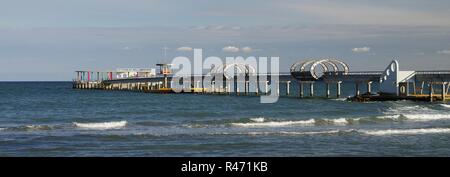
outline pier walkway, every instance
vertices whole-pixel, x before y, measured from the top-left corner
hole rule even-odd
[[[243,64],[234,66],[244,68],[242,73],[240,73],[236,76],[227,76],[224,71],[220,71],[219,74],[223,74],[222,81],[222,85],[215,84],[215,77],[218,73],[212,73],[204,75],[194,75],[184,76],[181,82],[183,93],[218,94],[254,95],[275,93],[280,96],[280,88],[284,88],[284,95],[291,95],[292,85],[298,83],[298,96],[302,98],[305,97],[305,88],[308,88],[309,97],[314,97],[314,84],[319,81],[325,83],[325,98],[341,97],[341,86],[343,83],[348,84],[354,84],[355,91],[354,96],[349,100],[360,101],[385,101],[392,100],[437,101],[446,101],[450,100],[449,90],[450,76],[450,70],[446,71],[400,71],[398,61],[392,61],[385,70],[379,71],[350,71],[348,65],[341,61],[333,59],[320,59],[314,60],[301,61],[293,64],[290,69],[290,72],[280,73],[276,75],[270,74],[257,74],[250,71],[249,67]],[[161,67],[158,75],[147,70],[142,70],[129,72],[117,71],[76,71],[77,75],[73,82],[73,89],[80,89],[123,90],[139,91],[153,93],[175,93],[174,82],[175,77],[170,70],[170,64],[157,64]],[[276,76],[279,78],[277,83],[270,83],[271,77]],[[373,90],[372,83],[378,83],[378,90]],[[335,96],[331,96],[331,88],[334,88]],[[237,77],[246,78],[242,81],[238,81]],[[316,68],[321,68],[321,72]],[[364,86],[364,92],[361,91]],[[252,77],[256,79],[249,79]]]

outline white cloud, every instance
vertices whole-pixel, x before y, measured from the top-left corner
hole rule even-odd
[[[126,46],[121,49],[125,50],[130,50],[132,49],[128,46]]]
[[[242,50],[242,51],[246,53],[249,53],[253,51],[253,49],[251,47],[247,46],[240,49]]]
[[[360,47],[358,48],[353,48],[351,51],[355,53],[363,53],[370,52],[370,47]]]
[[[186,52],[192,51],[194,49],[191,47],[184,46],[182,47],[177,48],[177,51],[181,51]]]
[[[420,56],[424,56],[426,54],[423,52],[416,52],[418,53],[414,53],[414,55]]]
[[[230,28],[233,30],[240,30],[242,28],[239,26],[234,26]]]
[[[436,52],[439,54],[450,54],[450,50],[440,50]]]
[[[226,52],[230,52],[235,53],[240,51],[240,49],[234,46],[227,46],[223,48],[222,51]]]

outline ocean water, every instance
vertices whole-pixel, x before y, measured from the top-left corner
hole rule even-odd
[[[360,103],[344,101],[346,99],[326,99],[322,98],[300,99],[295,96],[283,97],[275,104],[261,104],[257,96],[204,95],[182,94],[155,94],[119,91],[83,90],[73,90],[70,82],[0,82],[0,156],[450,156],[450,104],[413,102],[407,101]],[[353,94],[352,87],[343,87],[345,96]],[[319,94],[322,87],[318,85],[315,92]]]

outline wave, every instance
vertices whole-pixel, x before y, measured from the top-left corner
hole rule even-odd
[[[325,119],[320,119],[320,118],[304,120],[296,120],[274,121],[266,121],[265,118],[251,118],[249,119],[253,122],[237,123],[231,123],[232,126],[243,127],[277,127],[298,126],[304,126],[325,125],[330,125],[343,126],[353,124],[358,124],[360,118],[347,118]]]
[[[47,125],[27,125],[23,127],[21,127],[29,131],[40,130],[51,130],[52,128],[51,126]]]
[[[378,136],[393,135],[406,135],[425,134],[429,134],[446,133],[450,133],[450,128],[430,128],[426,129],[420,128],[422,129],[398,129],[378,130],[358,130],[358,132],[365,134]]]
[[[297,125],[304,126],[310,126],[315,124],[315,120],[314,119],[310,119],[308,120],[290,121],[278,121],[260,122],[242,123],[231,123],[231,125],[241,127],[276,127],[293,126]]]
[[[261,117],[257,117],[259,118],[250,118],[251,121],[256,122],[264,122],[265,120],[265,118]]]
[[[336,119],[322,119],[325,121],[324,124],[328,125],[328,124],[340,126],[344,126],[346,125],[353,124],[357,123],[360,119],[361,118],[338,118]],[[318,120],[317,122],[319,122]]]
[[[330,99],[332,100],[337,101],[347,101],[348,98],[338,98],[334,99]]]
[[[101,130],[108,129],[117,129],[125,127],[127,125],[127,121],[112,121],[114,122],[109,122],[91,123],[83,123],[73,122],[73,124],[77,127],[87,129],[97,129]]]
[[[221,132],[209,133],[212,135],[252,135],[250,136],[259,135],[308,135],[327,134],[336,134],[344,131],[340,130],[330,130],[328,131],[318,131],[300,132],[288,131],[270,132]]]
[[[54,126],[46,125],[22,125],[20,126],[10,127],[6,127],[0,128],[0,131],[45,131],[54,129]]]
[[[398,120],[403,116],[399,114],[395,114],[393,115],[388,115],[378,116],[375,118],[381,119],[385,119]]]
[[[411,106],[399,107],[390,108],[383,114],[387,114],[379,118],[397,119],[395,120],[403,119],[409,121],[432,121],[444,119],[450,119],[450,113],[447,112],[442,110],[430,109],[432,108],[416,105],[415,106]],[[450,105],[445,104],[441,104],[441,106],[450,108]]]
[[[450,114],[405,114],[403,115],[407,118],[406,119],[414,121],[429,121],[445,119],[450,119]]]
[[[336,130],[314,131],[306,131],[302,132],[294,131],[283,131],[261,132],[221,132],[209,133],[215,135],[219,134],[220,135],[248,135],[252,136],[257,135],[332,135],[336,134],[343,135],[348,135],[352,134],[355,135],[354,133],[362,135],[379,136],[402,135],[410,135],[433,134],[437,134],[450,133],[450,128],[419,128],[415,129],[397,129],[375,130],[350,129],[342,130]]]

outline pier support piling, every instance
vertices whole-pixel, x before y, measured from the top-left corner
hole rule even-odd
[[[336,94],[337,98],[340,98],[341,92],[341,81],[338,81],[336,84]]]
[[[257,80],[255,87],[255,95],[259,95],[259,83]]]
[[[290,82],[292,81],[287,81],[286,84],[286,95],[289,96],[290,94]]]
[[[367,94],[369,94],[370,96],[371,92],[371,86],[372,82],[370,81],[368,82],[367,83]]]
[[[299,82],[299,94],[300,98],[303,98],[304,96],[304,86],[302,82]]]
[[[357,81],[355,84],[355,96],[359,96],[360,95],[359,84]]]
[[[268,85],[269,81],[266,81],[265,84],[265,90],[264,91],[267,96],[268,93]]]
[[[446,82],[442,83],[442,102],[445,102],[446,100],[446,83],[444,83]]]
[[[429,94],[430,102],[433,102],[433,92],[434,92],[433,88],[433,84],[431,83],[429,83]]]

